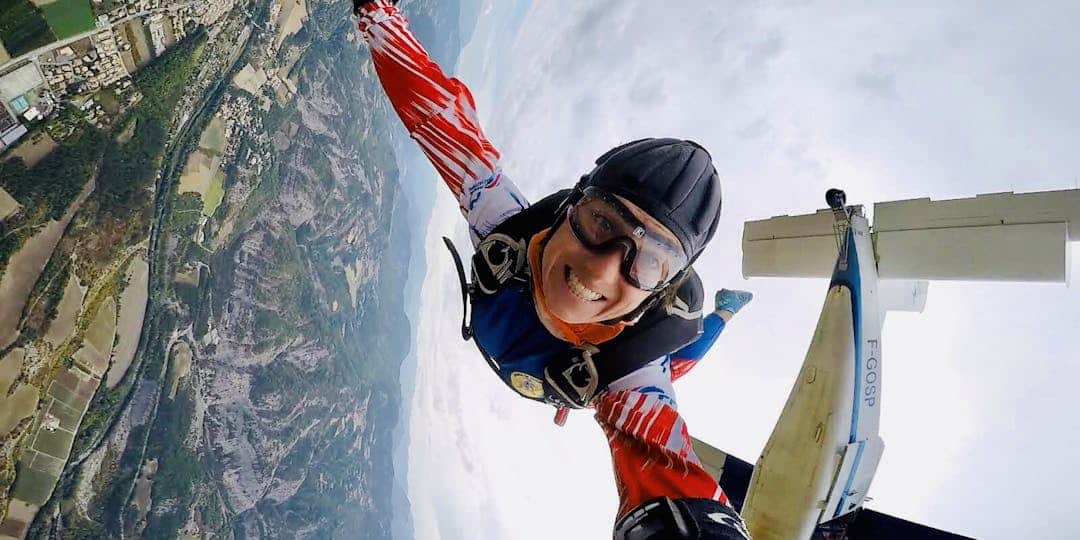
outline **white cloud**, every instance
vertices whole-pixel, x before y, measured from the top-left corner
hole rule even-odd
[[[709,290],[724,286],[751,289],[758,295],[700,367],[676,387],[691,432],[752,461],[768,436],[808,346],[826,288],[823,281],[740,279],[740,224],[749,219],[811,211],[820,206],[827,186],[844,187],[855,203],[929,196],[940,199],[989,192],[1073,188],[1080,179],[1080,105],[1075,97],[1080,40],[1074,32],[1080,4],[990,6],[983,3],[907,3],[894,6],[728,3],[699,0],[673,8],[646,1],[542,2],[532,4],[516,32],[517,4],[491,2],[457,73],[474,91],[486,132],[503,154],[506,173],[533,199],[575,182],[596,156],[617,143],[648,135],[694,138],[710,149],[724,180],[725,211],[721,229],[699,267]],[[935,283],[925,314],[890,314],[885,328],[882,432],[887,448],[871,493],[876,509],[983,538],[1053,538],[1080,534],[1072,486],[1080,482],[1073,460],[1080,432],[1072,383],[1080,373],[1080,289],[1048,285]],[[457,337],[458,287],[437,236],[453,228],[461,246],[468,245],[453,201],[441,196],[428,238],[429,271],[420,330],[421,347],[409,481],[418,538],[601,537],[608,533],[616,501],[605,443],[589,417],[576,414],[564,430],[551,427],[550,411],[519,399],[494,378],[474,350]]]

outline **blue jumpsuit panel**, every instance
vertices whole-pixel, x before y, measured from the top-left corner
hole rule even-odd
[[[549,358],[566,353],[573,345],[553,336],[542,323],[537,315],[529,292],[524,285],[510,284],[491,295],[478,294],[473,296],[471,325],[477,345],[500,366],[497,373],[504,382],[523,396],[540,401],[545,401],[540,397],[525,394],[513,383],[512,378],[516,371],[544,382],[544,371]],[[545,390],[549,384],[542,382]]]

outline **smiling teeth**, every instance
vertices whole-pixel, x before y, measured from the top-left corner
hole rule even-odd
[[[567,281],[569,288],[573,294],[583,300],[590,301],[595,301],[603,298],[603,295],[585,287],[578,279],[576,275],[571,271],[569,274]]]

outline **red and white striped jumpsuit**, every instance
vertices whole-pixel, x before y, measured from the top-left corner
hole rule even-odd
[[[475,243],[507,218],[524,209],[528,204],[516,187],[499,169],[500,154],[482,133],[471,93],[459,80],[448,76],[435,64],[407,26],[407,19],[387,0],[376,0],[361,7],[359,27],[368,44],[379,79],[396,113],[454,195],[469,225]],[[608,437],[620,499],[618,517],[645,501],[656,497],[710,499],[727,504],[727,498],[715,480],[704,470],[692,448],[686,425],[677,411],[671,387],[673,376],[666,359],[659,359],[615,383],[594,399],[595,418]]]

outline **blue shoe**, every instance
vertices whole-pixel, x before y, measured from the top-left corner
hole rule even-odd
[[[716,311],[726,311],[732,314],[736,314],[748,303],[752,300],[753,294],[749,292],[737,290],[721,289],[716,293],[715,300],[715,307]]]

